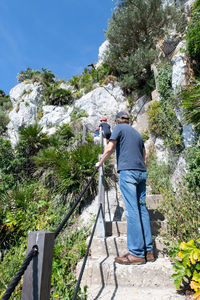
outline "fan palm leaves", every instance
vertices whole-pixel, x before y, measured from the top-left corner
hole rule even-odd
[[[200,131],[200,80],[198,80],[195,84],[188,86],[183,90],[181,94],[182,102],[183,102],[182,106],[184,109],[184,113],[187,124],[192,123],[197,131]]]

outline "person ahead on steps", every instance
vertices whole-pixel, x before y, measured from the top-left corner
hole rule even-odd
[[[111,136],[111,131],[110,126],[107,122],[107,118],[105,117],[104,117],[99,121],[101,122],[99,126],[100,127],[102,128],[103,136],[105,139],[106,137],[106,143],[108,144],[110,136]]]
[[[96,167],[101,167],[105,160],[109,158],[113,151],[116,149],[117,169],[120,175],[120,189],[124,200],[127,223],[127,243],[128,253],[121,257],[116,257],[115,262],[122,264],[143,264],[147,261],[154,261],[153,249],[149,215],[146,206],[145,197],[146,199],[146,181],[147,177],[146,166],[147,159],[142,136],[133,128],[129,124],[129,113],[121,111],[116,116],[116,124],[111,135],[109,142],[106,147],[100,162],[96,163]]]

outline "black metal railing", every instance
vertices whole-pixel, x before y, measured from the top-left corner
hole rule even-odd
[[[100,204],[98,211],[93,228],[88,245],[86,252],[81,269],[77,282],[75,289],[75,290],[72,300],[76,300],[77,295],[80,285],[83,274],[87,260],[89,253],[90,248],[91,246],[95,231],[97,223],[100,213],[101,211],[103,214],[102,209],[102,204]]]

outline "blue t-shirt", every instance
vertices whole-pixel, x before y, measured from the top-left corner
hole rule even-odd
[[[133,128],[130,125],[126,124],[119,124],[115,126],[111,135],[110,140],[116,140],[117,142],[116,146],[117,166],[118,172],[122,170],[135,170],[146,171],[146,166],[145,166],[143,154],[144,144],[142,136]]]
[[[108,137],[109,138],[111,134],[110,125],[107,123],[102,122],[102,123],[98,126],[102,128],[104,135],[104,137]]]

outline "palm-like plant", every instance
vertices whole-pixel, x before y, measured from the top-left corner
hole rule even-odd
[[[24,146],[23,147],[24,153],[26,157],[29,156],[29,157],[35,155],[41,149],[45,148],[49,143],[49,139],[47,135],[47,134],[42,132],[42,128],[37,124],[39,123],[35,123],[35,124],[27,126],[27,127],[21,129],[19,133],[20,133],[20,140],[18,146],[19,149],[21,143],[20,142],[24,142],[23,144]]]
[[[182,106],[184,109],[184,113],[187,124],[192,123],[197,131],[198,133],[200,130],[200,80],[198,80],[195,84],[188,86],[182,91],[181,96],[183,102]]]

